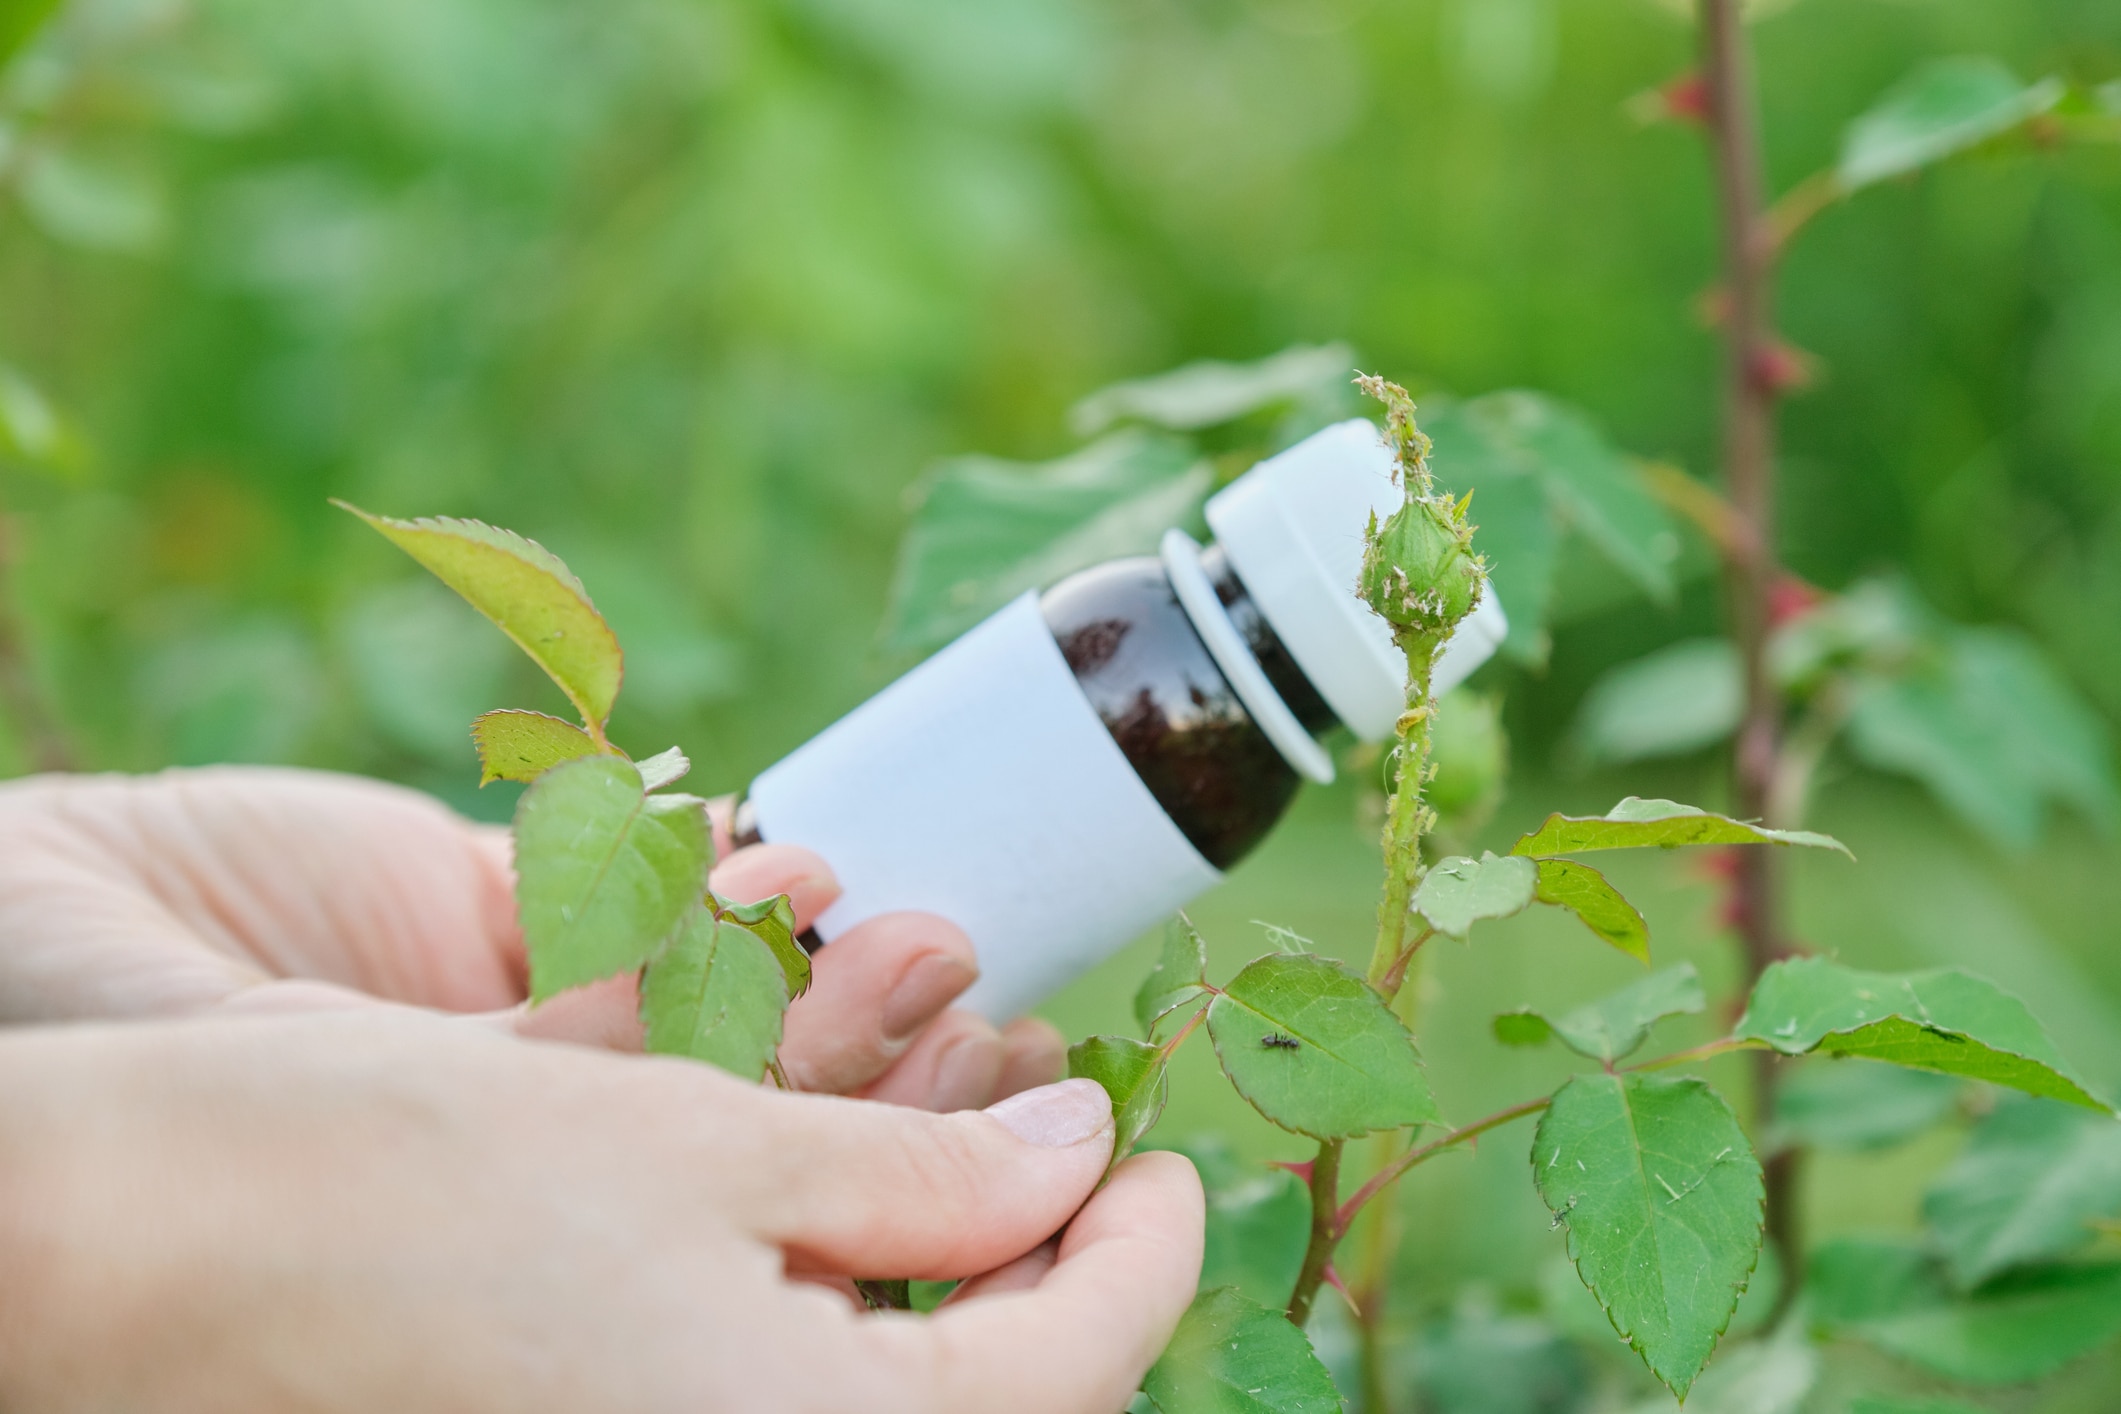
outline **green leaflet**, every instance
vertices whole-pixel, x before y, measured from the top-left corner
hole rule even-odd
[[[784,894],[748,904],[737,904],[715,895],[713,902],[724,921],[746,929],[766,945],[776,960],[784,978],[788,999],[792,1001],[807,992],[812,979],[812,962],[809,954],[796,939],[796,927],[790,897]]]
[[[514,831],[519,916],[530,958],[532,1000],[542,1001],[563,990],[637,968],[652,957],[702,895],[713,849],[703,801],[691,796],[645,796],[637,768],[621,757],[598,755],[554,766],[530,786],[517,807]]]
[[[584,731],[570,722],[538,712],[512,709],[499,709],[482,714],[473,722],[472,735],[481,761],[481,787],[498,780],[529,782],[564,761],[597,754],[596,742]]]
[[[1277,1306],[1286,1301],[1298,1275],[1309,1236],[1310,1202],[1307,1187],[1289,1170],[1237,1157],[1218,1135],[1198,1135],[1168,1147],[1189,1157],[1200,1176],[1206,1195],[1205,1243],[1199,1290],[1231,1285],[1262,1305]]]
[[[1860,1059],[1826,1056],[1807,1062],[1785,1076],[1776,1088],[1776,1112],[1765,1147],[1771,1150],[1800,1145],[1848,1151],[1872,1150],[1899,1143],[1939,1124],[1955,1111],[1964,1085],[1955,1077]]]
[[[1585,696],[1570,730],[1569,753],[1586,765],[1611,764],[1690,753],[1722,741],[1736,729],[1742,710],[1742,686],[1737,651],[1727,638],[1685,640],[1604,673]]]
[[[1411,1034],[1367,982],[1337,962],[1310,955],[1273,954],[1255,960],[1236,975],[1209,1007],[1207,1024],[1222,1068],[1240,1094],[1270,1121],[1295,1132],[1326,1140],[1433,1121],[1439,1117]]]
[[[1437,483],[1456,493],[1475,492],[1471,516],[1479,528],[1478,546],[1493,560],[1495,589],[1511,620],[1507,651],[1524,661],[1544,658],[1550,589],[1563,528],[1576,532],[1655,601],[1668,601],[1673,592],[1673,566],[1680,542],[1668,513],[1644,483],[1630,457],[1613,445],[1581,410],[1538,393],[1511,390],[1431,407],[1422,424],[1432,440]]]
[[[504,631],[553,679],[591,726],[600,729],[609,716],[623,677],[623,656],[615,635],[594,607],[582,585],[559,558],[531,539],[475,521],[444,517],[403,520],[373,515],[342,501],[334,501],[398,545]]]
[[[715,915],[707,906],[696,905],[665,949],[648,966],[641,984],[640,1008],[648,1051],[708,1062],[754,1083],[762,1078],[780,1043],[784,1011],[789,999],[787,980],[773,950],[749,928]]]
[[[1602,817],[1572,817],[1555,813],[1536,831],[1519,838],[1511,853],[1535,857],[1606,849],[1700,845],[1777,844],[1829,848],[1848,854],[1847,848],[1827,835],[1804,831],[1782,831],[1751,825],[1668,800],[1626,797]]]
[[[2007,131],[2054,107],[2065,96],[2065,86],[2054,77],[2026,86],[1996,59],[1984,57],[1950,57],[1926,63],[1896,85],[1848,127],[1834,176],[1847,193],[1928,166]]]
[[[1531,1159],[1538,1192],[1568,1233],[1568,1251],[1580,1278],[1598,1299],[1618,1333],[1640,1354],[1653,1373],[1682,1399],[1716,1347],[1755,1266],[1762,1237],[1764,1192],[1760,1167],[1728,1106],[1699,1079],[1643,1075],[1594,1074],[1577,1076],[1557,1092],[1534,1137]]]
[[[1823,1244],[1812,1256],[1805,1291],[1812,1320],[1830,1332],[1852,1336],[1937,1374],[1971,1384],[2008,1384],[2042,1378],[2121,1334],[2121,1264],[2063,1265],[2015,1270],[1969,1294],[1955,1294],[1936,1265],[1920,1249],[1888,1241],[1847,1239]]]
[[[1787,1055],[1819,1050],[1830,1054],[1866,1056],[1892,1063],[1978,1079],[2104,1111],[2110,1108],[2086,1088],[2020,1001],[1985,980],[1956,969],[1900,974],[1861,972],[1818,958],[1797,958],[1770,966],[1756,984],[1733,1035],[1761,1041]]]
[[[1070,412],[1070,428],[1079,436],[1095,436],[1128,421],[1175,431],[1197,431],[1265,411],[1305,406],[1323,413],[1322,421],[1348,402],[1348,385],[1356,357],[1347,345],[1335,343],[1319,346],[1294,346],[1254,362],[1240,364],[1204,359],[1156,376],[1110,385],[1081,400]]]
[[[1872,768],[1906,775],[1920,782],[1967,825],[2004,848],[2026,850],[2035,844],[2052,805],[2070,805],[2100,829],[2110,831],[2121,816],[2111,753],[2100,720],[2025,635],[2004,629],[1938,628],[1924,655],[1892,675],[1859,673],[1847,738],[1851,751]]]
[[[1159,1021],[1205,994],[1206,951],[1204,941],[1187,916],[1180,912],[1167,926],[1158,960],[1139,988],[1133,1001],[1134,1015],[1144,1034],[1153,1037]]]
[[[1537,860],[1536,898],[1541,903],[1568,909],[1597,936],[1623,953],[1647,963],[1650,957],[1648,925],[1638,910],[1597,869],[1577,861],[1549,858]]]
[[[1093,1036],[1068,1048],[1068,1077],[1094,1079],[1105,1089],[1111,1102],[1116,1131],[1110,1165],[1120,1163],[1161,1116],[1168,1096],[1167,1058],[1159,1047],[1127,1037]]]
[[[1495,1018],[1496,1039],[1512,1045],[1539,1044],[1553,1036],[1580,1054],[1603,1061],[1617,1061],[1640,1047],[1656,1021],[1675,1015],[1700,1013],[1708,1004],[1697,972],[1690,962],[1657,972],[1607,997],[1551,1020],[1529,1009]]]
[[[1962,1288],[1975,1286],[2011,1266],[2065,1255],[2089,1243],[2097,1220],[2121,1217],[2121,1121],[2048,1101],[2007,1097],[1974,1131],[1966,1147],[1930,1187],[1922,1208],[1951,1278]]]
[[[1125,555],[1153,552],[1165,529],[1195,520],[1214,479],[1190,443],[1129,429],[1116,432],[1051,463],[1024,465],[981,456],[958,457],[932,470],[918,486],[919,503],[901,546],[883,630],[889,646],[921,649],[944,643],[1020,593],[1042,587],[1080,568]]]
[[[690,770],[690,760],[680,748],[673,746],[660,753],[644,758],[637,762],[646,790],[653,791],[661,789],[684,777]]]
[[[1200,1293],[1185,1314],[1165,1351],[1145,1377],[1142,1388],[1162,1414],[1341,1414],[1341,1398],[1303,1331],[1287,1320],[1281,1311],[1262,1306],[1230,1287]]]
[[[1475,922],[1515,915],[1533,901],[1537,871],[1531,860],[1485,853],[1478,861],[1461,856],[1442,860],[1428,870],[1414,896],[1411,905],[1440,932],[1463,940]]]

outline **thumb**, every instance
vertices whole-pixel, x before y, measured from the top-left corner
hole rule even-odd
[[[786,1250],[792,1267],[856,1275],[948,1279],[988,1271],[1036,1247],[1057,1232],[1092,1193],[1109,1162],[1114,1132],[1109,1099],[1094,1081],[1072,1080],[1023,1092],[986,1109],[946,1115],[831,1097],[755,1092],[762,1111],[757,1162],[743,1165],[737,1214],[753,1234]],[[727,1132],[702,1137],[727,1155]]]

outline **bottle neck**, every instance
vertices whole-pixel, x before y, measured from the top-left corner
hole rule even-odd
[[[1304,728],[1313,735],[1321,735],[1340,723],[1332,710],[1305,675],[1265,617],[1219,544],[1210,542],[1201,552],[1200,563],[1224,608],[1271,685]]]

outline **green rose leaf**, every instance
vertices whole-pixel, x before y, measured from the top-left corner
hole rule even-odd
[[[1998,61],[1984,56],[1943,58],[1929,62],[1901,81],[1849,126],[1836,169],[1839,186],[1847,193],[1928,166],[2001,134],[2053,108],[2065,96],[2065,85],[2053,77],[2027,86]]]
[[[1687,754],[1725,740],[1737,727],[1742,711],[1743,697],[1740,666],[1735,648],[1727,638],[1684,640],[1603,674],[1585,696],[1569,733],[1569,752],[1585,765],[1600,765]]]
[[[650,791],[662,789],[689,774],[690,760],[680,748],[673,746],[660,753],[641,759],[637,764],[643,778],[645,788]]]
[[[1511,850],[1514,855],[1538,857],[1608,849],[1702,845],[1776,844],[1828,848],[1849,854],[1845,846],[1828,836],[1806,831],[1781,831],[1745,823],[1668,800],[1626,797],[1601,817],[1570,817],[1555,813],[1537,830],[1520,838]]]
[[[754,1083],[762,1078],[779,1045],[789,990],[783,970],[772,949],[753,931],[696,904],[666,948],[649,963],[641,984],[640,1011],[647,1050],[658,1054],[677,1055],[708,1062]]]
[[[1142,1388],[1162,1414],[1340,1414],[1343,1405],[1331,1378],[1303,1331],[1288,1321],[1282,1312],[1254,1302],[1234,1288],[1225,1287],[1201,1293],[1188,1309],[1163,1354],[1146,1375]]]
[[[1976,1127],[1965,1148],[1929,1189],[1922,1208],[1950,1276],[1962,1288],[1974,1287],[2012,1266],[2063,1256],[2091,1241],[2096,1221],[2121,1217],[2121,1121],[2048,1101],[2009,1097]]]
[[[1411,1033],[1365,980],[1337,962],[1310,955],[1273,954],[1257,959],[1239,972],[1209,1006],[1207,1023],[1222,1068],[1240,1094],[1270,1121],[1287,1129],[1323,1140],[1435,1121],[1438,1115]]]
[[[1124,422],[1137,422],[1175,431],[1197,431],[1266,411],[1308,408],[1318,412],[1321,423],[1349,402],[1348,383],[1355,359],[1350,347],[1337,343],[1320,346],[1295,346],[1250,363],[1201,360],[1156,376],[1110,385],[1090,395],[1071,409],[1069,421],[1077,435],[1092,437]]]
[[[1440,932],[1464,940],[1475,922],[1512,916],[1529,906],[1534,896],[1538,872],[1532,861],[1515,857],[1498,857],[1490,852],[1478,860],[1460,856],[1440,861],[1426,873],[1412,900],[1413,908]]]
[[[796,939],[796,926],[790,898],[786,894],[749,904],[737,904],[716,896],[715,905],[724,921],[750,932],[769,948],[784,976],[788,1000],[792,1001],[807,992],[812,979],[812,962],[809,954]]]
[[[1859,971],[1819,958],[1797,958],[1770,966],[1757,982],[1734,1034],[1791,1055],[1814,1051],[1868,1057],[1910,1067],[1981,1080],[2103,1111],[2110,1107],[2090,1092],[2020,1001],[1985,980],[1954,968],[1901,975]]]
[[[399,546],[503,630],[552,678],[590,725],[600,730],[610,713],[623,677],[623,656],[615,635],[591,602],[581,583],[559,558],[531,539],[477,521],[443,517],[405,520],[373,515],[342,501],[334,501]]]
[[[1775,1091],[1775,1115],[1766,1146],[1771,1150],[1796,1145],[1860,1152],[1898,1144],[1941,1123],[1955,1111],[1964,1085],[1956,1077],[1869,1061],[1829,1056],[1810,1061],[1785,1076]]]
[[[1728,1106],[1701,1080],[1651,1075],[1579,1075],[1557,1092],[1536,1133],[1531,1156],[1538,1192],[1568,1233],[1568,1250],[1579,1276],[1603,1306],[1616,1331],[1641,1355],[1652,1372],[1682,1400],[1714,1350],[1755,1267],[1762,1237],[1764,1193],[1761,1169]]]
[[[1827,1243],[1814,1252],[1807,1272],[1806,1299],[1812,1320],[1829,1332],[1852,1336],[1934,1373],[1965,1383],[1987,1385],[2021,1383],[2049,1375],[2121,1334],[2121,1264],[2062,1265],[2017,1269],[1968,1294],[1955,1293],[1938,1265],[1919,1248],[1881,1240],[1845,1239]]]
[[[1495,1035],[1507,1045],[1538,1044],[1552,1035],[1580,1054],[1609,1063],[1623,1058],[1642,1045],[1656,1021],[1675,1015],[1700,1013],[1708,1003],[1697,972],[1690,962],[1655,973],[1607,997],[1551,1020],[1529,1009],[1495,1018]]]
[[[1200,1291],[1233,1285],[1256,1302],[1277,1306],[1285,1302],[1298,1276],[1309,1237],[1311,1209],[1308,1187],[1287,1169],[1237,1157],[1221,1137],[1206,1134],[1167,1146],[1192,1160],[1206,1192],[1206,1218]]]
[[[1157,963],[1138,989],[1133,1004],[1135,1016],[1145,1035],[1154,1036],[1159,1021],[1206,994],[1206,943],[1189,919],[1182,912],[1167,926]]]
[[[1111,1164],[1117,1165],[1161,1116],[1168,1096],[1167,1056],[1159,1047],[1127,1037],[1094,1035],[1068,1049],[1068,1077],[1095,1079],[1110,1097],[1115,1125],[1115,1137]]]
[[[1057,461],[1029,466],[982,456],[958,457],[935,468],[916,487],[919,502],[901,546],[882,633],[890,647],[905,649],[932,647],[946,642],[1019,594],[1046,585],[1078,569],[1124,555],[1153,553],[1166,529],[1194,520],[1213,485],[1213,474],[1188,442],[1129,430],[1113,433]]]
[[[1846,741],[1852,753],[1867,766],[1917,779],[1966,824],[2003,848],[2032,848],[2055,805],[2069,805],[2104,831],[2121,821],[2121,791],[2117,791],[2111,750],[2099,717],[2026,635],[2005,629],[1940,629],[1922,655],[1890,677],[1872,672],[1858,674]]]
[[[1436,481],[1456,493],[1475,492],[1471,518],[1479,525],[1479,546],[1494,562],[1495,588],[1511,622],[1506,650],[1523,661],[1544,658],[1553,573],[1564,528],[1580,537],[1658,603],[1671,600],[1680,541],[1668,511],[1647,487],[1634,462],[1581,410],[1538,393],[1510,389],[1459,402],[1435,402],[1423,422],[1432,442]]]
[[[473,722],[472,733],[481,763],[481,787],[498,780],[530,782],[560,763],[599,753],[595,741],[578,726],[547,714],[524,710],[500,709],[484,713]]]
[[[1600,871],[1579,861],[1545,858],[1537,860],[1536,900],[1541,903],[1568,909],[1597,936],[1618,950],[1647,964],[1650,958],[1647,921]]]
[[[560,764],[538,778],[519,801],[514,828],[518,911],[530,959],[532,1001],[542,1001],[566,989],[638,968],[654,956],[703,893],[713,848],[703,800],[688,796],[645,796],[637,767],[620,757],[599,755]]]

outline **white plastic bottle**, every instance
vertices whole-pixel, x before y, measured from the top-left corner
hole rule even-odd
[[[739,837],[806,845],[832,865],[844,892],[815,924],[822,940],[887,910],[920,909],[951,918],[973,939],[982,974],[964,1002],[1000,1021],[1021,1013],[1212,886],[1282,815],[1303,778],[1329,783],[1335,767],[1315,736],[1341,723],[1365,740],[1386,739],[1404,705],[1405,663],[1384,625],[1354,595],[1368,516],[1386,517],[1403,499],[1376,427],[1359,419],[1332,426],[1255,467],[1208,501],[1209,547],[1171,530],[1158,556],[1111,561],[1014,601],[756,779],[738,815]],[[1445,693],[1492,655],[1507,627],[1491,594],[1449,642],[1433,674],[1432,690]]]

